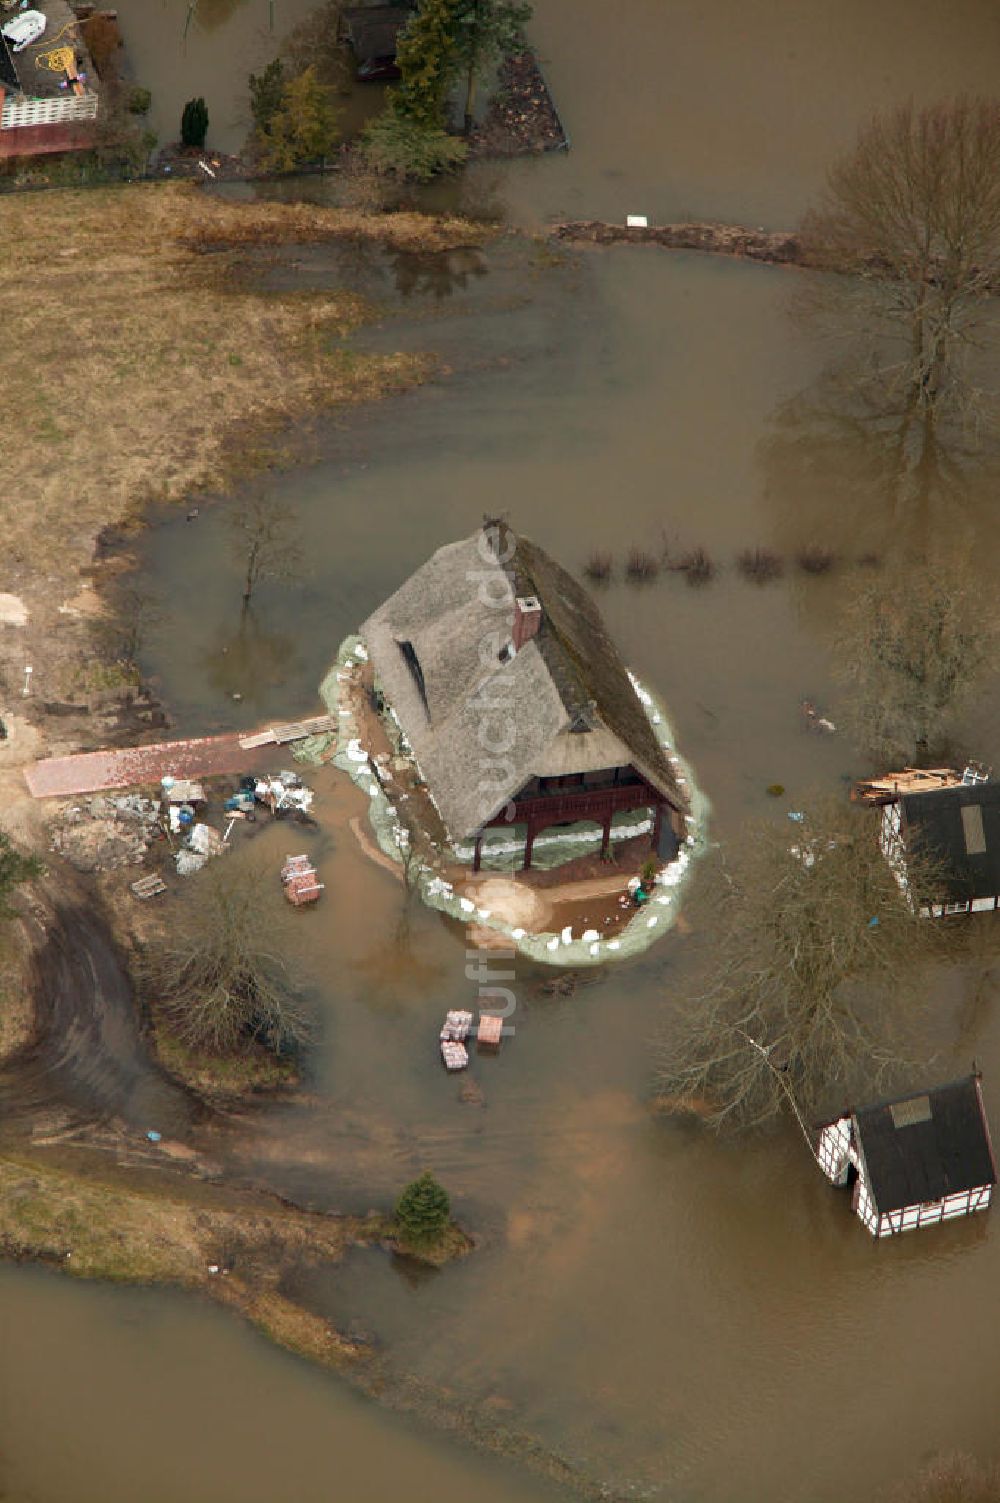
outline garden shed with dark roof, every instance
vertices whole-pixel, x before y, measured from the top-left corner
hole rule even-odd
[[[883,1237],[972,1214],[989,1207],[997,1175],[979,1078],[976,1074],[926,1091],[860,1108],[825,1125],[820,1133],[816,1156],[826,1176],[837,1185],[852,1185],[854,1210],[873,1236]]]

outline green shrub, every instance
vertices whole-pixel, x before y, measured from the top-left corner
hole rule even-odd
[[[268,64],[261,75],[249,74],[250,109],[256,130],[260,133],[266,133],[273,117],[281,106],[285,83],[284,65],[279,57]]]
[[[430,1171],[425,1171],[420,1177],[405,1187],[396,1203],[395,1214],[398,1227],[403,1240],[416,1247],[428,1247],[438,1242],[450,1223],[450,1202],[447,1193]]]
[[[420,125],[399,115],[391,107],[372,122],[361,136],[361,148],[364,159],[370,169],[379,175],[424,183],[440,173],[453,170],[463,162],[467,154],[466,144],[437,127]]]
[[[332,152],[339,138],[337,112],[333,104],[329,87],[319,82],[315,67],[309,66],[297,77],[282,85],[277,107],[271,114],[266,127],[257,127],[257,141],[261,166],[266,171],[292,171],[305,164],[318,161],[322,163]]]
[[[128,112],[135,115],[144,115],[149,111],[151,104],[151,93],[149,89],[137,86],[132,88],[128,96],[127,105]]]

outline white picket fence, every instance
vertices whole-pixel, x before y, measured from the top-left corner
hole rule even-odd
[[[78,96],[68,93],[40,100],[6,95],[0,115],[0,130],[5,129],[82,121],[95,118],[98,111],[98,97],[93,92]]]

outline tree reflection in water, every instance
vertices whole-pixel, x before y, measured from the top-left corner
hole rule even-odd
[[[237,695],[250,707],[264,706],[272,702],[274,689],[293,678],[302,664],[294,637],[280,630],[266,628],[251,604],[233,628],[220,632],[205,656],[206,679],[210,687],[228,699]]]
[[[439,302],[454,295],[456,291],[466,291],[471,280],[477,280],[486,276],[488,271],[482,252],[473,248],[460,249],[430,254],[388,249],[385,254],[394,276],[396,290],[403,299],[420,296],[432,297]]]

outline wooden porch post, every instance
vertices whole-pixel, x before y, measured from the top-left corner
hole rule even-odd
[[[658,855],[662,830],[663,808],[663,803],[659,801],[656,805],[654,823],[652,835],[652,849],[654,853]]]
[[[527,831],[523,867],[524,871],[530,869],[533,846],[536,833],[535,825],[529,820]]]
[[[603,823],[602,843],[601,854],[602,858],[606,858],[609,852],[611,835],[612,817],[610,812],[605,817]]]
[[[478,872],[481,868],[481,860],[483,836],[481,831],[477,836],[475,841],[473,865],[473,871]]]

